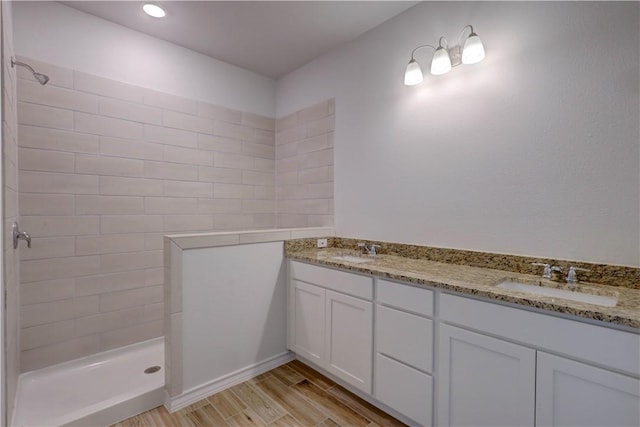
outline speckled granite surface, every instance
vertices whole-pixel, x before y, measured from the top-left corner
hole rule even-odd
[[[328,248],[336,248],[357,250],[357,242],[380,245],[379,253],[415,259],[421,259],[443,263],[463,265],[535,275],[541,275],[542,267],[532,265],[533,262],[541,262],[562,267],[564,272],[568,271],[569,265],[590,270],[590,272],[577,272],[581,281],[601,284],[611,286],[640,289],[640,268],[611,265],[587,263],[576,261],[528,257],[521,256],[442,248],[438,248],[423,246],[335,237],[328,237]],[[285,242],[285,252],[291,252],[315,248],[316,239],[299,239]],[[560,275],[555,280],[562,282],[564,276]]]
[[[430,286],[438,288],[547,310],[634,328],[640,328],[640,290],[622,286],[612,286],[583,282],[571,287],[564,283],[542,279],[539,275],[525,274],[515,271],[506,271],[501,269],[477,267],[388,254],[381,254],[366,263],[354,263],[332,258],[341,254],[358,255],[357,251],[333,247],[320,250],[314,248],[315,240],[309,242],[301,241],[287,241],[285,247],[286,254],[289,258],[374,275],[385,278]],[[605,307],[557,298],[529,294],[495,287],[494,285],[506,279],[515,280],[519,282],[580,291],[598,295],[616,296],[618,300],[616,307]]]

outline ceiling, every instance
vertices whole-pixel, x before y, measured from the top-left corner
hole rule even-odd
[[[162,39],[271,78],[278,78],[332,49],[350,41],[367,31],[418,3],[403,1],[152,1],[164,8],[167,14],[163,19],[149,17],[142,10],[143,1],[62,1],[68,6],[149,35]]]

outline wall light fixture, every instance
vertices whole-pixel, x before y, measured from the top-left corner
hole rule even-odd
[[[414,57],[415,53],[419,50],[427,47],[434,50],[434,54],[432,58],[430,72],[434,75],[440,75],[448,72],[455,66],[462,64],[474,64],[481,61],[485,56],[483,44],[471,25],[467,25],[462,30],[458,39],[458,45],[454,46],[450,48],[447,40],[444,36],[440,37],[437,48],[431,45],[421,45],[415,48],[411,53],[411,58],[405,69],[404,84],[408,86],[417,85],[423,81],[423,75],[420,66]],[[470,32],[461,48],[462,37],[468,28]]]

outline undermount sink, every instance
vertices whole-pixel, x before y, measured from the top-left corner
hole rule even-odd
[[[373,259],[371,258],[366,258],[350,255],[341,255],[339,256],[335,256],[331,257],[331,259],[350,262],[355,263],[365,263],[373,261]]]
[[[549,297],[555,297],[578,302],[597,305],[607,307],[613,307],[617,305],[617,296],[601,295],[583,292],[577,289],[573,290],[563,289],[538,285],[523,283],[511,280],[505,280],[495,285],[498,288],[505,289]]]

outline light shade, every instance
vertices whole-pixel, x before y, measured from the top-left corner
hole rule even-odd
[[[436,49],[436,50],[433,56],[431,67],[431,74],[435,75],[439,75],[444,74],[450,71],[452,67],[450,58],[448,53],[446,49],[441,46]]]
[[[478,35],[472,32],[465,42],[464,46],[461,60],[463,64],[474,64],[479,62],[483,60],[485,56],[484,48],[482,43]]]
[[[404,85],[410,86],[417,85],[423,81],[423,75],[421,69],[419,65],[415,59],[411,59],[406,68],[404,79]]]
[[[165,16],[166,14],[164,10],[159,6],[153,4],[147,3],[149,4],[144,4],[143,7],[144,12],[153,17],[157,18],[161,18]]]

